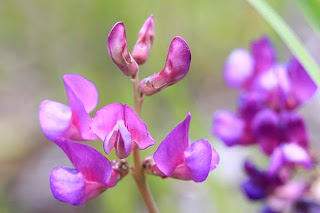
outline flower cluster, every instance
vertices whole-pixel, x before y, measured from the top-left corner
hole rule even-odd
[[[249,160],[245,162],[244,169],[249,178],[242,185],[243,191],[250,200],[268,200],[265,212],[282,212],[291,207],[299,200],[307,188],[307,184],[298,182],[292,179],[296,167],[301,166],[308,169],[312,167],[312,162],[309,151],[309,143],[308,134],[304,120],[296,110],[310,99],[316,91],[317,87],[298,60],[294,57],[285,63],[279,63],[276,59],[275,50],[267,37],[262,37],[252,43],[251,52],[244,49],[237,49],[233,51],[227,60],[224,71],[225,80],[229,86],[240,90],[239,99],[236,113],[224,110],[219,111],[214,114],[212,133],[228,146],[246,146],[256,144],[270,158],[269,167],[265,170],[260,170]]]
[[[139,109],[133,110],[130,106],[120,103],[113,103],[98,109],[93,117],[89,115],[96,107],[98,103],[98,91],[92,82],[78,74],[65,74],[63,78],[69,106],[50,100],[45,100],[40,104],[39,113],[39,122],[45,136],[63,150],[75,168],[57,167],[53,169],[50,175],[50,185],[53,195],[57,200],[79,206],[96,197],[107,189],[113,187],[130,172],[134,175],[142,168],[143,174],[152,174],[164,177],[170,177],[182,180],[192,180],[196,182],[203,182],[208,175],[219,163],[219,155],[205,138],[191,143],[188,134],[191,115],[189,112],[186,119],[171,131],[161,143],[153,157],[147,157],[138,168],[132,166],[125,160],[133,151],[145,149],[156,143],[151,136],[146,125],[139,116]],[[107,46],[110,57],[113,61],[125,75],[130,76],[134,86],[135,93],[140,93],[137,101],[142,102],[144,95],[150,96],[179,81],[188,73],[191,61],[191,54],[187,43],[180,37],[175,37],[170,45],[166,63],[163,70],[137,83],[138,68],[148,59],[154,39],[154,25],[153,14],[144,23],[139,33],[137,41],[131,54],[128,50],[125,27],[122,22],[116,23],[109,33],[107,40]],[[101,140],[106,154],[110,153],[113,148],[118,159],[110,162],[105,156],[90,146],[74,141],[91,141],[94,140]]]

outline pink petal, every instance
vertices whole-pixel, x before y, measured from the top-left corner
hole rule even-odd
[[[68,98],[70,95],[68,94],[70,91],[68,90],[72,90],[72,91],[77,98],[81,101],[87,113],[89,113],[93,111],[97,105],[98,103],[98,92],[95,86],[92,82],[81,76],[76,74],[67,74],[63,76],[64,85],[68,85],[66,87]]]
[[[135,60],[139,65],[142,64],[148,59],[152,45],[153,45],[154,37],[154,19],[152,14],[144,23],[142,27],[139,32],[138,40],[135,45],[132,52],[132,55]]]
[[[173,173],[177,166],[184,162],[184,152],[189,144],[189,137],[188,137],[191,115],[192,114],[188,113],[184,121],[177,125],[167,136],[161,143],[154,155],[154,160],[157,166],[166,176],[170,177]]]
[[[130,54],[128,50],[126,35],[125,27],[123,23],[121,22],[117,22],[113,27],[108,35],[107,44],[109,54],[113,61],[122,71],[125,75],[130,76],[135,75],[137,72],[139,68],[137,63],[136,62]]]
[[[200,182],[204,181],[207,177],[210,171],[212,159],[212,149],[210,144],[207,140],[203,139],[194,142],[186,149],[184,153],[185,155],[185,161],[186,165],[189,169],[191,178],[196,182]]]
[[[93,148],[89,146],[82,144],[73,142],[63,138],[55,139],[55,142],[66,154],[77,171],[81,172],[86,181],[96,182],[103,185],[107,184],[111,176],[112,168],[110,161],[99,152]]]
[[[125,123],[130,133],[131,133],[132,141],[136,143],[140,149],[145,149],[155,144],[155,142],[148,131],[146,124],[142,121],[130,106],[124,104],[124,108],[125,112],[124,113],[126,117],[125,118]]]
[[[148,96],[152,95],[158,92],[167,87],[176,83],[182,79],[188,72],[190,67],[191,59],[191,55],[190,50],[185,40],[180,37],[175,37],[172,41],[170,45],[165,66],[161,72],[155,74],[144,79],[140,83],[140,88],[143,93]]]
[[[43,131],[47,138],[52,140],[58,137],[64,136],[67,135],[71,135],[71,132],[67,132],[71,124],[71,111],[69,107],[63,104],[56,102],[48,100],[44,100],[40,105],[39,110],[39,119],[40,125]]]
[[[243,49],[235,49],[228,58],[224,69],[224,76],[227,83],[230,87],[236,88],[243,87],[253,74],[254,70],[252,57],[249,52]]]

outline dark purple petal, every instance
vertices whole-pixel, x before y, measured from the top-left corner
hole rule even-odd
[[[227,83],[230,87],[236,88],[243,87],[253,74],[254,72],[253,65],[253,61],[252,57],[249,52],[243,49],[236,49],[229,56],[225,65],[224,72],[224,76]]]
[[[107,41],[107,45],[109,54],[114,63],[120,68],[125,75],[130,76],[134,75],[138,72],[139,68],[138,64],[136,62],[130,54],[128,50],[126,35],[125,27],[123,23],[121,22],[117,22],[113,27],[109,33]]]
[[[213,123],[213,127],[212,134],[220,139],[228,146],[231,146],[242,143],[241,142],[245,126],[244,128],[244,124],[245,125],[241,118],[240,118],[236,115],[235,114],[228,111],[226,111],[220,110],[222,111],[217,111],[214,116]]]
[[[86,181],[94,182],[98,183],[102,185],[106,185],[110,178],[112,170],[111,164],[108,159],[92,147],[82,144],[73,142],[63,138],[55,139],[55,142],[66,154],[77,171],[81,172]]]
[[[95,86],[92,82],[81,76],[76,74],[67,74],[63,76],[64,85],[65,83],[66,87],[68,99],[70,95],[68,94],[70,91],[68,90],[72,90],[72,91],[77,98],[81,101],[87,113],[89,113],[93,111],[97,105],[98,103],[98,92]],[[72,103],[70,103],[71,107]]]
[[[132,54],[132,55],[135,60],[139,65],[145,63],[149,56],[150,52],[154,39],[154,18],[152,14],[144,23],[141,29],[140,28],[138,39],[133,49]]]
[[[72,134],[72,129],[68,130],[71,124],[71,118],[72,114],[70,108],[67,106],[63,104],[56,102],[48,100],[44,100],[40,105],[39,110],[39,121],[43,132],[48,139],[52,140],[58,137],[69,135],[70,137]]]
[[[279,139],[279,118],[277,114],[273,111],[269,109],[264,109],[258,113],[254,119],[252,124],[252,128],[256,137],[261,148],[265,153],[269,155],[272,154],[273,150],[278,146],[281,141],[277,140]]]
[[[268,69],[275,63],[276,57],[275,51],[270,41],[267,37],[264,36],[259,39],[254,41],[253,41],[251,49],[254,60],[255,65],[254,65],[256,74],[257,73],[259,73]]]
[[[170,45],[165,66],[161,72],[155,74],[144,79],[140,82],[140,86],[141,92],[148,96],[152,95],[158,92],[167,87],[176,83],[182,79],[188,72],[190,67],[191,59],[191,53],[189,48],[186,42],[183,38],[179,37],[175,37],[172,41]]]
[[[210,143],[205,139],[201,139],[194,142],[186,149],[184,153],[185,155],[185,161],[186,165],[189,169],[191,178],[196,182],[200,182],[204,181],[207,177],[210,171],[211,164],[212,158],[212,149]]]
[[[288,75],[291,82],[292,86],[288,100],[288,106],[291,110],[292,109],[308,101],[313,95],[317,89],[316,85],[310,77],[303,67],[296,58],[292,58],[288,66]]]
[[[66,202],[71,204],[74,205],[81,205],[86,201],[85,192],[85,181],[81,173],[74,169],[69,168],[65,167],[56,167],[51,171],[50,178],[50,186],[53,196],[58,200],[62,202]]]
[[[246,180],[241,186],[242,189],[245,194],[248,198],[248,199],[255,200],[259,200],[265,198],[267,196],[267,192],[265,187],[263,185],[257,184],[250,180]]]
[[[192,114],[188,113],[184,121],[177,125],[167,136],[161,143],[158,148],[153,157],[155,162],[157,166],[166,176],[170,177],[173,173],[177,166],[178,166],[184,162],[184,152],[187,148],[189,144],[189,137],[188,137],[191,115]]]
[[[248,124],[250,124],[257,113],[266,107],[264,103],[264,98],[262,94],[261,93],[253,92],[243,92],[240,96],[238,106],[239,116]]]
[[[155,142],[151,136],[148,130],[146,125],[138,116],[130,106],[126,105],[124,105],[125,115],[125,122],[126,126],[131,134],[132,140],[134,142],[138,145],[139,149],[145,149],[155,144]]]

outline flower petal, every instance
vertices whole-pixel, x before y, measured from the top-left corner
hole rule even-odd
[[[179,37],[175,37],[171,42],[168,53],[166,63],[164,69],[160,72],[148,77],[144,79],[140,82],[140,86],[141,92],[148,96],[152,95],[158,92],[167,87],[176,83],[182,79],[188,72],[190,67],[191,59],[191,53],[189,48],[186,42],[183,38]]]
[[[201,139],[194,142],[186,149],[184,153],[185,155],[185,162],[188,169],[189,169],[191,178],[196,182],[201,182],[205,180],[209,174],[212,160],[212,148],[209,142],[205,139]]]
[[[120,103],[114,103],[106,106],[98,110],[95,115],[91,124],[90,125],[91,130],[104,142],[108,134],[112,131],[118,120],[123,120],[123,105]]]
[[[288,102],[288,107],[292,109],[308,101],[314,94],[317,89],[316,85],[310,77],[303,67],[296,58],[292,58],[288,66],[288,73],[292,86],[289,99]]]
[[[60,138],[55,140],[55,142],[66,154],[77,171],[78,170],[82,174],[86,181],[96,182],[106,186],[111,176],[112,168],[110,161],[99,152],[93,148],[89,146],[82,144],[73,142],[68,140],[64,138]]]
[[[72,117],[71,111],[69,107],[63,104],[56,102],[48,100],[44,100],[40,105],[39,110],[39,120],[41,128],[45,135],[48,139],[52,140],[58,137],[60,137],[66,134],[68,129],[71,124],[71,115]],[[68,134],[71,135],[71,132]]]
[[[265,187],[263,185],[257,184],[251,180],[250,179],[246,181],[241,185],[242,190],[246,195],[249,199],[254,200],[259,200],[265,198],[267,195],[267,191]]]
[[[276,54],[274,49],[268,37],[264,36],[259,39],[255,41],[253,41],[252,46],[251,48],[255,64],[255,72],[258,73],[259,73],[268,69],[275,63],[276,58]]]
[[[220,110],[215,113],[213,121],[214,125],[213,126],[212,134],[219,138],[220,139],[228,146],[232,146],[240,143],[244,130],[244,124],[242,120],[236,115],[228,111]]]
[[[188,136],[190,123],[191,115],[192,114],[188,113],[184,121],[177,125],[167,136],[161,143],[158,148],[154,155],[154,160],[157,166],[166,176],[170,177],[174,171],[176,167],[184,162],[184,152],[189,144],[189,138]]]
[[[66,202],[71,204],[74,205],[81,205],[86,201],[85,192],[85,181],[81,173],[74,169],[69,168],[65,167],[56,167],[51,171],[50,178],[50,186],[53,196],[58,200],[62,202]]]
[[[154,18],[152,14],[144,23],[141,29],[140,28],[138,39],[133,49],[132,54],[132,55],[135,60],[139,65],[142,64],[148,59],[150,52],[154,39]]]
[[[248,80],[253,74],[254,69],[253,68],[253,61],[252,57],[249,52],[243,49],[236,49],[229,56],[225,65],[224,72],[224,76],[227,83],[230,87],[236,88],[243,87]]]
[[[136,62],[130,54],[128,50],[126,35],[125,27],[123,23],[121,22],[117,22],[113,27],[108,35],[107,44],[109,54],[114,63],[120,68],[125,75],[130,76],[135,75],[137,72],[139,68],[137,63]]]
[[[98,103],[98,92],[95,86],[92,82],[81,76],[76,74],[67,74],[63,76],[64,85],[68,85],[66,87],[68,97],[69,99],[69,90],[72,90],[74,94],[82,103],[87,113],[89,113],[93,111],[96,107]],[[72,105],[70,102],[70,106]]]
[[[133,141],[138,145],[140,149],[145,149],[155,144],[155,142],[149,133],[146,125],[145,124],[138,116],[130,106],[126,105],[124,105],[125,123],[127,128],[131,135]]]

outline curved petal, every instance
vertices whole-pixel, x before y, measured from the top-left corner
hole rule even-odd
[[[138,64],[136,62],[130,54],[128,50],[126,35],[125,27],[123,23],[121,22],[117,22],[113,27],[108,35],[107,44],[109,54],[114,63],[120,68],[125,75],[130,76],[136,74],[139,68]]]
[[[67,106],[63,104],[56,102],[48,100],[44,100],[40,105],[39,110],[39,121],[43,132],[48,139],[52,140],[58,137],[64,136],[69,128],[71,124],[71,118],[72,114],[70,108]],[[71,132],[67,135],[72,135]]]
[[[220,157],[217,151],[213,148],[212,149],[212,156],[210,168],[210,171],[212,171],[217,167],[220,162]]]
[[[141,149],[145,149],[155,144],[155,142],[149,133],[146,125],[145,124],[138,116],[130,106],[126,105],[124,105],[125,123],[126,126],[131,135],[132,139],[132,141],[136,143],[139,147]]]
[[[292,58],[288,66],[288,73],[292,86],[289,99],[288,100],[288,107],[292,109],[308,101],[313,95],[317,89],[316,85],[310,77],[303,67],[296,58]]]
[[[141,29],[140,28],[138,39],[133,49],[132,54],[132,55],[135,60],[139,65],[142,64],[148,59],[152,45],[153,45],[154,37],[154,18],[152,14],[144,23]]]
[[[164,69],[160,72],[148,77],[144,79],[140,82],[140,86],[141,92],[148,96],[152,95],[160,91],[168,86],[172,85],[176,83],[182,79],[188,72],[190,67],[191,59],[191,53],[188,45],[184,39],[180,37],[175,37],[171,42],[168,53]]]
[[[117,121],[125,119],[123,117],[124,112],[123,111],[124,106],[120,103],[114,103],[106,106],[98,110],[95,115],[91,124],[90,125],[91,130],[104,142],[107,136],[113,129],[117,122]]]
[[[244,130],[244,122],[236,115],[235,114],[228,111],[220,110],[215,113],[213,121],[213,127],[212,134],[219,138],[220,139],[228,146],[232,146],[240,143]]]
[[[63,76],[64,85],[68,85],[66,87],[68,97],[74,94],[69,94],[69,90],[73,90],[72,91],[77,98],[81,101],[87,113],[89,113],[93,111],[96,107],[98,103],[98,92],[95,86],[92,82],[81,76],[76,74],[67,74]],[[72,99],[72,97],[70,101],[69,99],[69,103]],[[70,106],[72,105],[70,102]]]
[[[267,196],[267,192],[266,188],[262,185],[254,183],[253,181],[249,179],[250,180],[245,181],[241,186],[241,187],[243,191],[249,199],[254,200],[259,200],[265,198]]]
[[[253,74],[254,69],[253,68],[253,61],[252,57],[249,52],[243,49],[235,49],[230,55],[227,60],[226,65],[225,63],[224,74],[225,80],[230,87],[237,88],[244,86],[245,84],[250,78]]]
[[[99,152],[93,148],[89,146],[82,144],[73,142],[68,140],[64,138],[60,138],[55,140],[55,142],[66,154],[77,171],[78,170],[82,174],[86,181],[95,182],[99,183],[105,186],[108,182],[111,176],[112,168],[110,161]]]
[[[50,186],[53,196],[58,200],[62,202],[66,202],[71,204],[74,205],[81,205],[86,201],[85,192],[85,181],[81,173],[74,169],[69,168],[65,167],[56,167],[51,171],[50,178]]]
[[[185,163],[190,172],[191,179],[195,181],[196,182],[200,182],[204,181],[207,177],[210,171],[212,159],[212,148],[209,142],[205,139],[201,139],[194,142],[186,149],[184,153],[185,155]]]
[[[259,73],[268,69],[275,63],[276,58],[276,54],[274,48],[271,43],[268,37],[264,36],[259,39],[252,42],[252,44],[251,49],[255,64],[255,73]]]
[[[191,115],[192,114],[188,113],[184,121],[177,125],[167,136],[161,143],[158,148],[154,155],[154,160],[156,164],[160,171],[164,173],[166,176],[170,177],[178,165],[182,164],[184,161],[184,152],[189,144],[189,138],[188,136],[190,123]]]

